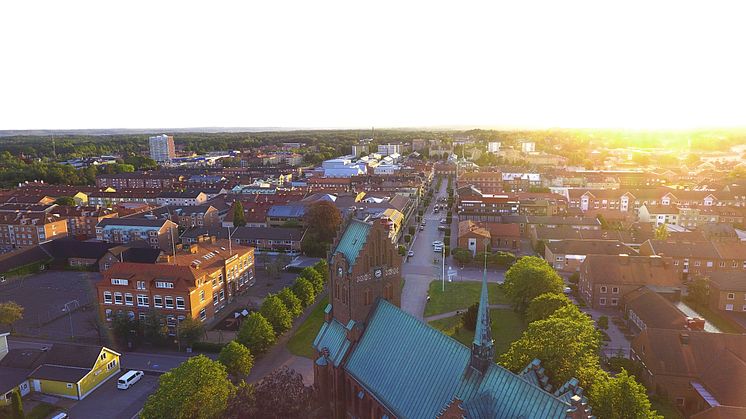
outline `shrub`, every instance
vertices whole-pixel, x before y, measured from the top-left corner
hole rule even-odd
[[[578,284],[579,282],[579,272],[574,272],[568,279],[571,284]]]
[[[478,314],[478,304],[474,302],[467,310],[461,314],[461,325],[468,330],[475,331]]]
[[[195,342],[192,346],[193,351],[205,352],[210,353],[219,353],[223,348],[226,344],[225,343],[203,342]]]
[[[603,316],[600,316],[597,322],[597,324],[599,328],[604,330],[608,329],[608,325],[609,321],[607,316],[601,315]]]

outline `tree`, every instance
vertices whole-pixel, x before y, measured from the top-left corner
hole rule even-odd
[[[254,364],[254,358],[249,349],[235,340],[230,342],[225,346],[221,350],[218,357],[218,362],[224,365],[228,374],[233,377],[238,378],[245,376],[249,374]]]
[[[453,252],[453,256],[459,264],[464,265],[468,263],[472,260],[472,255],[470,251],[466,249],[456,248]]]
[[[303,310],[303,307],[301,301],[293,292],[289,287],[285,287],[276,295],[280,298],[292,317],[294,318],[299,317]]]
[[[670,234],[668,230],[667,225],[663,223],[655,229],[654,236],[656,240],[666,240],[669,236]]]
[[[553,384],[562,385],[569,379],[573,377],[577,378],[583,387],[587,388],[597,380],[600,371],[599,360],[597,355],[601,340],[599,332],[595,329],[593,320],[572,304],[561,308],[546,319],[532,322],[520,338],[512,343],[508,351],[500,357],[500,364],[513,371],[518,372],[534,359],[541,359],[542,365],[550,374]]]
[[[10,326],[17,321],[23,318],[24,308],[20,305],[13,301],[9,301],[4,303],[0,303],[0,325]]]
[[[276,418],[307,418],[310,410],[309,406],[313,403],[311,388],[304,385],[302,375],[284,365],[263,378],[254,388],[254,412],[247,417]]]
[[[162,344],[168,337],[168,326],[165,317],[161,311],[153,308],[148,311],[144,321],[140,321],[141,329],[145,340],[154,344]]]
[[[531,300],[540,295],[546,293],[559,293],[563,290],[564,283],[555,270],[542,259],[534,256],[527,256],[522,258],[508,269],[505,275],[504,287],[507,295],[516,309],[524,311]]]
[[[475,331],[478,314],[478,304],[474,302],[467,310],[461,314],[461,325],[466,329],[471,331]]]
[[[300,273],[300,277],[305,279],[309,281],[313,285],[314,291],[316,295],[322,292],[324,287],[324,277],[320,274],[313,268],[308,267],[303,269]]]
[[[62,196],[58,198],[57,198],[54,203],[61,206],[76,206],[76,202],[73,197],[69,196]]]
[[[542,239],[541,239],[537,241],[535,248],[535,252],[540,255],[545,255],[546,242]]]
[[[314,302],[316,294],[313,284],[306,279],[302,277],[297,277],[292,289],[293,293],[298,297],[304,307],[308,307]]]
[[[267,319],[272,326],[276,334],[280,334],[290,329],[292,325],[292,317],[280,298],[275,295],[269,295],[263,303],[260,309],[261,314]]]
[[[607,316],[603,315],[601,316],[600,316],[597,322],[598,327],[603,330],[609,329],[608,328],[609,320]]]
[[[16,387],[11,394],[11,403],[12,419],[22,419],[25,417],[21,395],[18,389]]]
[[[304,216],[304,219],[309,231],[319,242],[326,243],[330,243],[334,238],[338,229],[342,222],[341,214],[337,208],[330,201],[319,201],[309,206]]]
[[[255,405],[254,386],[246,383],[245,381],[240,381],[235,392],[228,402],[228,406],[223,415],[223,419],[243,419],[250,416],[248,415],[253,412]]]
[[[243,321],[239,330],[236,340],[240,343],[248,348],[254,354],[263,354],[276,342],[276,335],[274,330],[268,320],[260,312],[253,312]]]
[[[243,206],[241,202],[237,200],[233,205],[233,223],[234,227],[242,227],[246,225],[245,216]]]
[[[635,380],[634,376],[629,375],[627,371],[623,370],[613,378],[605,374],[590,389],[589,393],[590,403],[593,408],[593,414],[602,419],[638,419],[642,418],[655,419],[664,418],[654,411],[647,396],[646,388]]]
[[[201,338],[204,334],[204,326],[201,321],[192,318],[188,318],[179,322],[178,329],[178,335],[182,342],[184,342],[187,347],[190,347]]]
[[[572,303],[564,294],[552,293],[546,293],[538,296],[530,302],[526,311],[526,319],[529,323],[534,321],[546,319],[557,310]]]
[[[709,298],[709,288],[708,284],[707,279],[701,277],[697,277],[687,285],[688,298],[696,305],[699,306],[703,306],[707,305]]]
[[[579,282],[580,276],[578,271],[574,272],[569,276],[568,281],[572,284],[578,284]]]
[[[199,355],[189,359],[177,367],[162,375],[159,380],[159,385],[155,393],[149,396],[141,413],[140,417],[144,419],[156,418],[205,419],[220,418],[222,413],[226,409],[228,400],[235,392],[235,387],[227,378],[226,368],[221,363],[211,360],[203,355]]]
[[[330,278],[330,273],[329,266],[326,260],[325,259],[321,259],[320,261],[313,265],[313,268],[320,274],[321,274],[323,281],[324,284],[328,283]]]

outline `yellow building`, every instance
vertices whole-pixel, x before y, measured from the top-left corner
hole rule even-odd
[[[110,378],[116,375],[120,370],[120,354],[103,346],[90,346],[55,343],[48,349],[7,349],[7,334],[0,333],[0,406],[10,404],[12,392],[17,388],[24,397],[32,391],[51,395],[79,400],[84,398]]]

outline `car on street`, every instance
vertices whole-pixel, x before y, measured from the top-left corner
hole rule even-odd
[[[420,231],[424,231],[425,228],[422,224],[419,228]]]
[[[448,228],[448,226],[444,225],[440,225],[438,228],[438,230],[442,231],[446,231]]]
[[[410,257],[414,256],[414,251],[410,250],[408,253],[409,258]]]
[[[447,219],[445,218],[441,219],[440,222],[441,224],[445,224],[447,223]]]
[[[435,246],[439,245],[442,246],[444,244],[443,241],[437,240],[435,241],[433,241],[432,245]]]

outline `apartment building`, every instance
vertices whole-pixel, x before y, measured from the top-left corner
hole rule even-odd
[[[111,243],[120,243],[125,244],[140,240],[146,241],[151,248],[158,248],[167,251],[171,251],[174,243],[178,240],[178,225],[170,220],[152,218],[107,218],[100,221],[96,228],[96,239]]]
[[[640,246],[640,256],[660,255],[671,258],[674,269],[681,278],[685,280],[691,276],[704,275],[709,275],[714,272],[727,271],[735,271],[746,272],[746,243],[734,242],[700,241],[648,240]]]
[[[514,215],[519,213],[519,200],[515,197],[511,195],[501,195],[485,194],[472,186],[461,188],[457,190],[458,200],[457,206],[459,216],[464,219],[468,219],[480,221],[499,221],[499,217],[505,215]]]
[[[674,293],[680,291],[682,283],[674,269],[671,258],[666,258],[659,256],[632,256],[625,254],[618,255],[588,255],[580,266],[580,273],[579,290],[581,295],[592,308],[620,307],[622,299],[625,295],[643,286],[654,286],[661,290],[666,290]]]
[[[305,231],[292,228],[266,227],[238,227],[231,233],[231,239],[237,244],[251,246],[260,251],[298,253],[301,251],[301,244]]]
[[[96,186],[100,188],[129,189],[170,189],[174,184],[182,179],[182,177],[160,172],[135,172],[133,173],[105,174],[100,174],[96,176]]]
[[[156,309],[166,317],[169,330],[174,333],[179,321],[187,318],[211,321],[222,308],[238,294],[244,292],[254,284],[254,249],[250,247],[230,246],[227,240],[217,240],[211,237],[190,245],[178,246],[175,256],[171,255],[167,263],[148,264],[127,262],[117,263],[103,273],[103,279],[96,285],[101,317],[109,322],[116,315],[125,315],[133,319],[144,319],[150,310]]]
[[[157,205],[157,200],[162,191],[159,189],[129,189],[125,190],[109,191],[97,192],[93,192],[88,195],[88,204],[92,206],[96,206],[113,207],[121,203],[142,203],[150,205]]]
[[[557,270],[563,272],[578,272],[582,263],[588,255],[596,254],[605,255],[617,255],[621,254],[636,255],[636,251],[617,240],[581,240],[570,239],[547,242],[545,246],[545,260]]]
[[[149,150],[151,159],[152,159],[159,163],[171,161],[175,156],[175,146],[173,136],[163,135],[153,136],[149,137]]]
[[[96,227],[100,221],[106,218],[111,218],[118,217],[118,213],[114,210],[102,207],[88,206],[56,206],[49,212],[66,220],[68,233],[70,236],[80,238],[92,238],[96,237]]]
[[[195,206],[204,204],[208,198],[206,194],[200,191],[166,191],[159,194],[156,199],[156,203],[159,205]]]
[[[52,215],[43,213],[0,213],[0,249],[7,250],[32,246],[35,246],[53,239],[64,237],[68,235],[67,226],[67,221],[61,218],[57,215]]]
[[[475,171],[473,172],[460,173],[458,180],[457,188],[472,186],[484,193],[493,194],[498,194],[503,192],[503,181],[501,171]]]
[[[735,311],[746,312],[746,269],[741,271],[721,272],[713,272],[707,276],[709,289],[710,307],[724,311]]]

